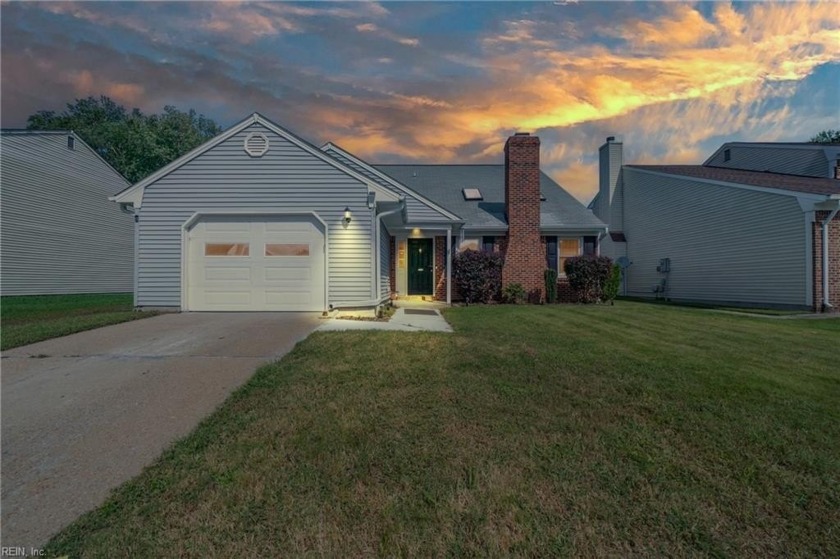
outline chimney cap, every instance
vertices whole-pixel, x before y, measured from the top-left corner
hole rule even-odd
[[[607,142],[611,142],[615,141],[615,136],[608,136],[606,139]]]
[[[517,132],[516,131],[515,136],[530,136],[530,133],[528,132]]]

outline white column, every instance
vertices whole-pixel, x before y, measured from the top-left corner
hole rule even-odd
[[[452,241],[452,231],[450,226],[447,230],[446,261],[446,299],[447,305],[451,305],[451,279],[452,257],[451,253]]]

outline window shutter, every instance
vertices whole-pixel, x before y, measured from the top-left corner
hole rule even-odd
[[[558,266],[558,255],[557,236],[548,236],[546,239],[546,267],[559,273]]]
[[[597,247],[597,236],[585,236],[583,239],[583,255],[596,255]]]
[[[484,236],[482,239],[482,251],[492,253],[495,249],[495,237],[491,236]]]

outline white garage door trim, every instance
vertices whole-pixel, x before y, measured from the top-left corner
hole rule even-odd
[[[202,210],[194,213],[184,223],[181,228],[181,311],[189,311],[189,296],[188,292],[189,280],[189,234],[192,227],[204,217],[253,217],[276,218],[295,217],[313,219],[321,226],[324,239],[323,261],[324,277],[323,310],[326,311],[328,304],[329,274],[329,231],[326,223],[316,212],[306,211],[300,212],[278,211],[228,210],[224,211]]]

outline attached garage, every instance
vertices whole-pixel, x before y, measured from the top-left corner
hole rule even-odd
[[[403,197],[256,113],[221,134],[112,198],[135,216],[135,307],[195,311],[290,311],[323,312],[331,308],[376,306],[389,297],[387,278],[383,282],[376,269],[388,269],[388,261],[382,258],[377,215],[397,210]]]
[[[326,297],[325,226],[314,215],[197,215],[185,226],[186,248],[185,281],[187,310],[200,311],[320,311],[324,309]]]

